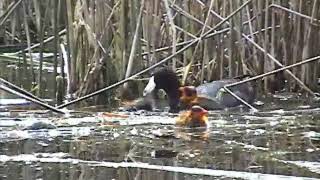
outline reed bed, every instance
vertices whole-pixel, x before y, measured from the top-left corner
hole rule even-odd
[[[103,1],[95,0],[91,1],[51,0],[1,0],[0,5],[0,42],[1,52],[10,52],[15,47],[21,47],[12,54],[22,60],[9,63],[23,66],[21,73],[30,74],[30,86],[26,86],[28,90],[35,89],[35,93],[41,97],[45,96],[46,84],[53,83],[53,91],[49,96],[53,98],[58,94],[61,104],[61,96],[68,95],[74,97],[80,97],[115,83],[152,65],[173,54],[178,54],[163,64],[174,69],[181,75],[184,84],[198,84],[208,81],[232,77],[244,74],[258,75],[320,55],[319,30],[320,21],[319,0],[289,0],[285,1],[273,0],[254,0],[250,1],[238,0],[214,0],[210,1],[196,0],[189,1],[181,0],[153,0],[123,0]],[[303,92],[314,95],[313,91],[319,91],[318,79],[320,75],[320,61],[314,61],[307,64],[274,74],[259,80],[258,86],[261,93],[272,93],[276,91]],[[128,98],[136,98],[142,91],[143,83],[139,81],[125,83],[121,91],[107,91],[88,101],[97,104],[101,104],[115,100],[116,95]],[[43,67],[45,62],[43,55],[46,51],[53,53],[53,57],[50,61],[54,71],[47,76]],[[202,39],[179,54],[177,52],[199,37]],[[35,52],[39,53],[39,60],[35,61],[31,56]],[[7,51],[2,50],[8,47]]]

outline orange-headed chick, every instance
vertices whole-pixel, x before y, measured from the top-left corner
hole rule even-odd
[[[181,87],[179,88],[180,96],[180,101],[182,104],[183,105],[187,107],[188,108],[193,107],[191,106],[196,105],[198,104],[198,100],[196,87],[192,86],[183,86],[185,87]]]
[[[182,113],[177,119],[176,121],[176,125],[180,126],[191,127],[207,127],[208,125],[208,111],[203,108],[199,106],[196,105],[191,107],[191,109],[187,111]]]
[[[196,87],[192,86],[185,86],[179,88],[180,98],[181,107],[188,109],[195,105],[198,105],[206,109],[212,110],[219,109],[223,109],[223,106],[217,102],[217,100],[212,98],[208,96],[200,95],[198,95]]]

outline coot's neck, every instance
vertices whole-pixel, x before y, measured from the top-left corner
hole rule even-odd
[[[164,89],[164,90],[166,93],[168,97],[169,101],[170,112],[175,113],[179,112],[179,105],[180,97],[179,90],[179,86],[172,86],[169,88]]]
[[[154,79],[153,79],[156,85],[156,89],[163,89],[166,93],[169,99],[170,112],[178,112],[179,110],[179,98],[180,100],[179,93],[179,89],[180,85],[179,80],[175,72],[170,69],[164,68],[162,68],[154,74]]]

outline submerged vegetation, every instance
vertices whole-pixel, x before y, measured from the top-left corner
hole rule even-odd
[[[0,2],[0,52],[0,58],[2,66],[1,77],[10,77],[10,80],[41,97],[57,98],[59,104],[65,94],[75,97],[80,97],[112,84],[130,76],[160,61],[176,70],[182,77],[184,84],[198,84],[202,82],[246,74],[257,75],[265,73],[281,67],[319,56],[319,2],[315,0],[281,1],[272,0],[258,1],[227,1],[223,0],[203,1],[199,0],[189,1],[180,0],[176,1],[162,0],[149,1],[141,0],[94,1],[48,0],[22,0],[18,1],[4,0]],[[320,75],[320,64],[318,60],[307,64],[274,74],[263,78],[258,85],[260,93],[265,93],[285,90],[287,91],[312,93],[320,87],[316,84]],[[120,95],[129,98],[138,95],[142,90],[139,81],[124,84],[127,90],[122,90]],[[94,104],[101,104],[115,100],[115,91],[107,91],[94,98]]]

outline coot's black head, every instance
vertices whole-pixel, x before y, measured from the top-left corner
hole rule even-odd
[[[177,76],[175,72],[168,68],[161,68],[154,72],[143,92],[144,97],[145,96],[151,93],[155,90],[163,89],[166,93],[168,95],[169,101],[170,111],[173,112],[177,112],[178,110],[179,100],[180,94],[179,96],[179,91],[180,83]]]
[[[170,69],[166,68],[160,68],[160,69],[153,73],[153,74],[144,90],[144,95],[151,93],[153,90],[158,89],[163,89],[167,94],[171,92],[172,91],[177,91],[180,85],[178,78],[175,72]]]

